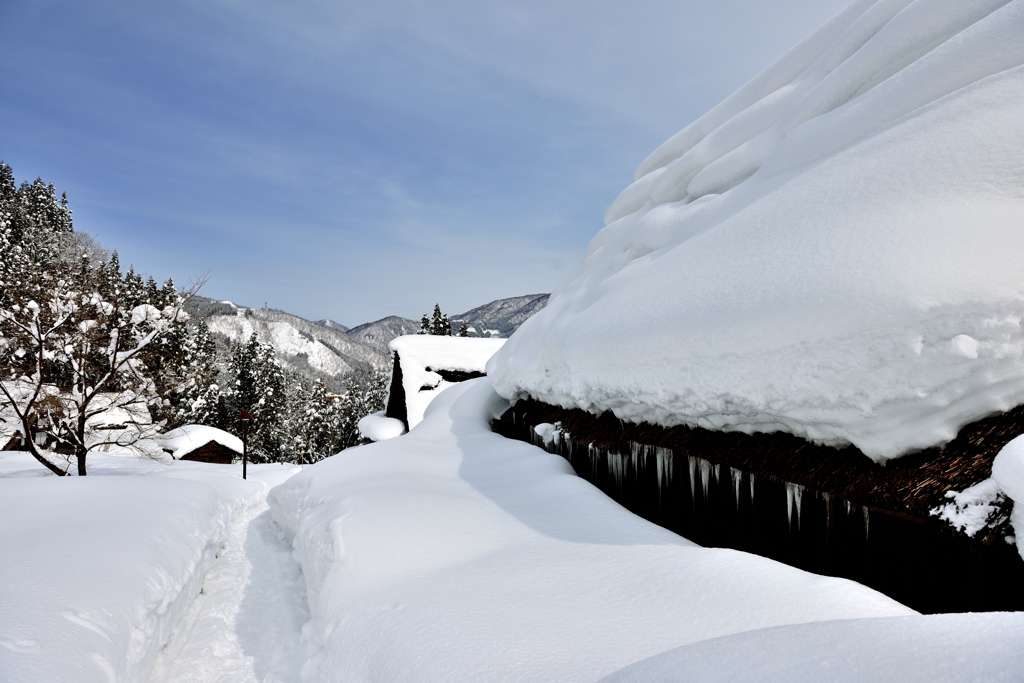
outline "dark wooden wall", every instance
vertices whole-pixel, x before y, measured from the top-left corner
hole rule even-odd
[[[732,548],[754,553],[815,573],[847,578],[874,588],[923,613],[1017,610],[1024,609],[1024,564],[1015,547],[1002,539],[983,543],[958,532],[939,520],[854,502],[837,495],[761,473],[756,474],[675,449],[630,442],[627,448],[605,448],[562,435],[545,445],[529,422],[513,408],[494,424],[495,431],[540,446],[567,459],[577,473],[631,511],[704,546]]]
[[[393,370],[385,416],[400,420],[405,426],[407,431],[409,428],[405,392],[403,382],[403,376],[399,354],[393,351]]]
[[[214,441],[211,441],[179,459],[184,460],[223,464],[231,464],[236,457],[240,457],[234,451]]]

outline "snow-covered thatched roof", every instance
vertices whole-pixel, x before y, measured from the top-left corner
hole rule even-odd
[[[505,343],[505,339],[458,337],[427,335],[407,335],[392,340],[389,345],[390,349],[398,354],[400,360],[408,423],[410,429],[420,422],[428,404],[442,389],[464,379],[466,375],[484,374],[487,360]]]
[[[787,431],[830,446],[853,444],[877,462],[951,441],[965,424],[1024,403],[1024,238],[1024,125],[1024,4],[1017,2],[882,2],[858,0],[725,100],[654,151],[610,208],[582,263],[495,356],[487,371],[498,393],[511,400],[529,396],[559,406],[611,413],[625,421],[751,432]]]

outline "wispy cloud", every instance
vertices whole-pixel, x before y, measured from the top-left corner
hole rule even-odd
[[[252,303],[265,301],[310,317],[331,317],[351,324],[393,313],[414,316],[435,300],[452,310],[482,303],[490,297],[550,289],[577,263],[614,195],[630,181],[635,165],[662,140],[726,95],[843,5],[830,0],[574,2],[371,1],[185,0],[163,3],[57,1],[0,4],[0,39],[10,64],[0,94],[0,154],[20,177],[43,175],[69,191],[78,227],[94,232],[137,266],[162,278],[211,271],[210,294]]]

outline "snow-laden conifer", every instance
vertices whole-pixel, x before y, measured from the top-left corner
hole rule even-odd
[[[229,362],[229,369],[234,377],[229,403],[236,419],[238,414],[248,411],[253,417],[248,429],[248,444],[250,456],[254,462],[271,462],[281,459],[281,450],[286,447],[285,419],[287,403],[284,374],[272,346],[260,342],[254,332],[247,342],[236,346]]]

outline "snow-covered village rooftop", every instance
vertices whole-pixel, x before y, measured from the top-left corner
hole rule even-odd
[[[390,316],[351,329],[329,318],[316,322],[269,307],[249,308],[143,278],[71,228],[68,203],[41,181],[16,187],[10,167],[0,163],[0,487],[0,683],[158,683],[725,682],[967,683],[1024,680],[1024,0],[855,0],[741,87],[652,151],[610,207],[581,261],[550,294],[500,300],[468,311],[460,338],[437,304],[433,321]],[[404,210],[425,205],[391,186],[384,194]],[[279,158],[270,147],[245,163]]]

